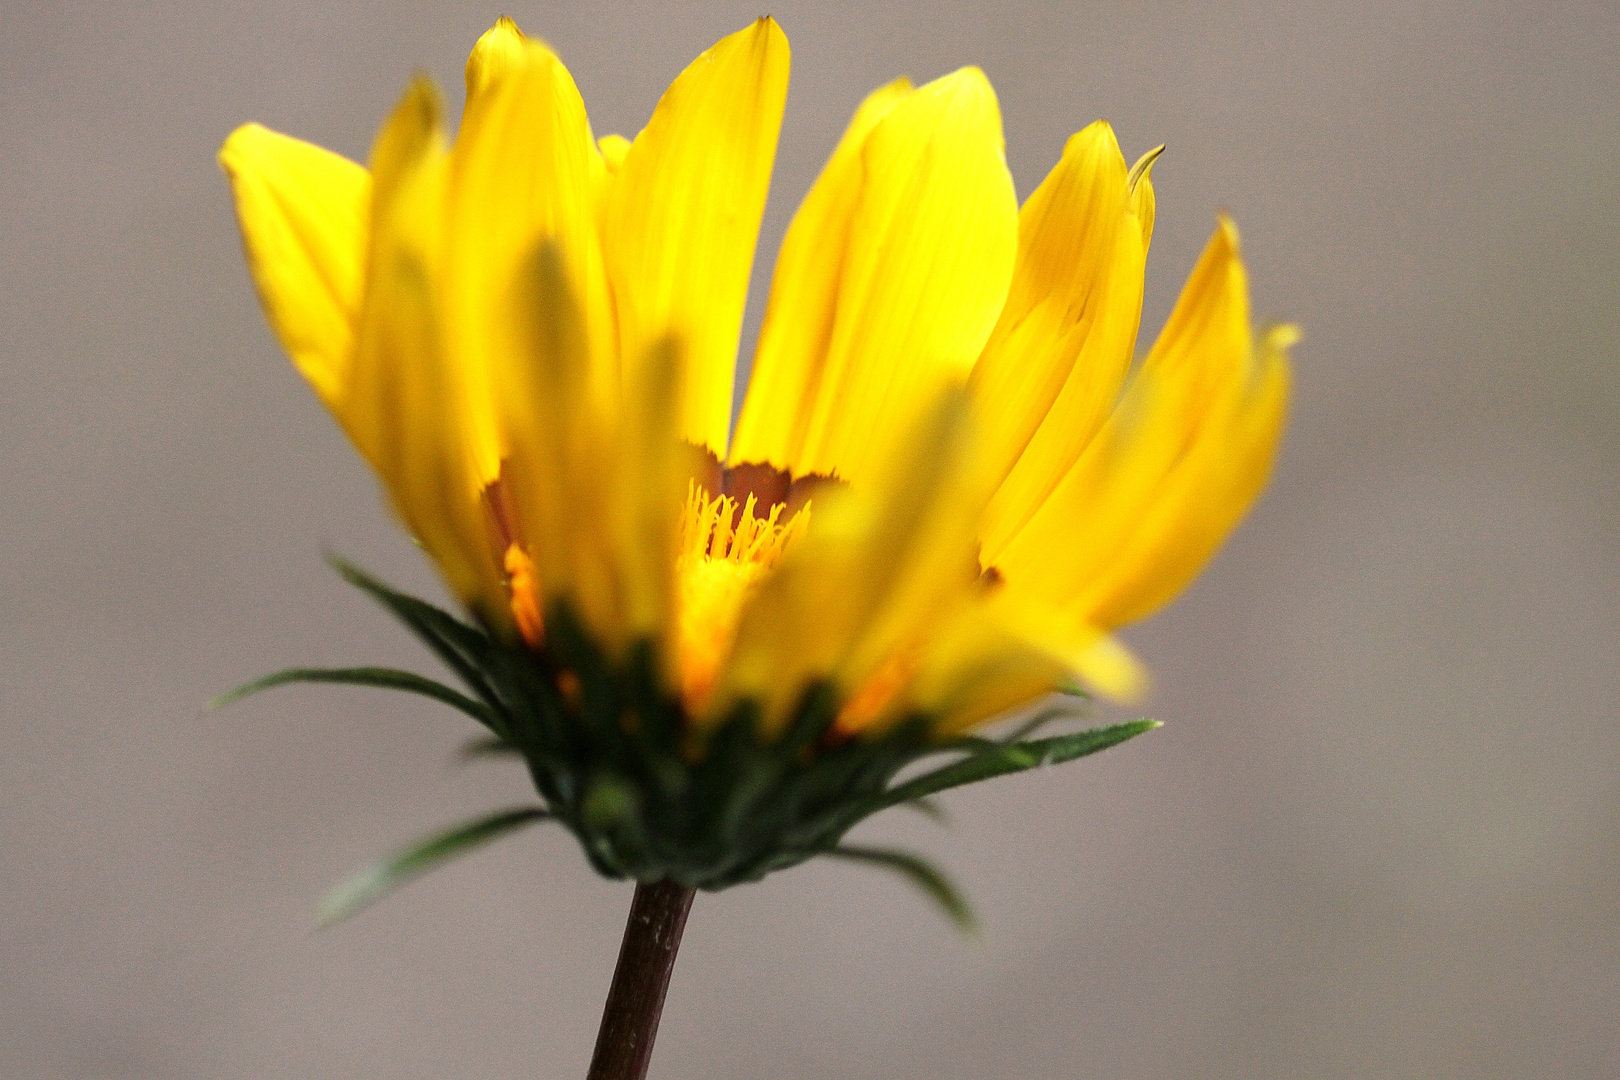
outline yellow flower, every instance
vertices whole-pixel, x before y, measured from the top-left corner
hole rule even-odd
[[[834,688],[838,734],[877,733],[918,716],[946,735],[1035,699],[1077,676],[1116,698],[1140,694],[1145,676],[1111,631],[1155,612],[1184,588],[1255,499],[1269,472],[1284,417],[1291,327],[1254,336],[1236,229],[1223,217],[1159,339],[1130,381],[1154,211],[1150,152],[1129,170],[1110,127],[1098,121],[1070,138],[1058,163],[1020,210],[1007,169],[997,100],[983,73],[970,66],[916,88],[902,78],[868,95],[796,215],[781,246],[747,395],[734,431],[732,389],[743,307],[787,90],[789,44],[770,18],[722,39],[678,76],[636,138],[594,137],[572,76],[550,49],[503,18],[478,41],[466,65],[467,107],[451,143],[434,86],[416,80],[377,136],[368,168],[252,123],[234,132],[222,147],[259,296],[283,347],[382,479],[400,519],[438,565],[450,589],[496,638],[544,652],[558,612],[568,612],[610,658],[647,645],[696,733],[751,702],[767,732],[785,727],[809,686]]]

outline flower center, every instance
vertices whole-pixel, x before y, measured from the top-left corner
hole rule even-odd
[[[697,713],[707,704],[735,637],[742,606],[757,582],[809,527],[810,506],[788,515],[785,503],[774,503],[765,517],[758,516],[759,501],[750,494],[742,504],[728,496],[710,496],[704,488],[693,483],[681,518],[676,572],[677,592],[676,663],[680,693],[689,713]]]

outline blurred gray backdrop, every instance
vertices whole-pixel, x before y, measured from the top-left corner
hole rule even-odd
[[[653,1067],[659,1078],[1611,1078],[1620,1074],[1620,688],[1620,356],[1620,16],[1612,3],[1046,4],[883,1],[770,5],[794,44],[793,87],[756,268],[751,341],[778,238],[857,100],[880,81],[982,64],[998,88],[1020,194],[1037,184],[1069,134],[1098,116],[1112,121],[1129,157],[1165,141],[1143,340],[1158,329],[1222,206],[1242,225],[1258,313],[1304,324],[1292,426],[1271,492],[1197,586],[1168,613],[1128,635],[1157,673],[1160,732],[1091,761],[951,795],[949,830],[904,815],[867,826],[865,836],[917,845],[953,870],[982,913],[983,939],[966,942],[902,883],[861,867],[813,865],[697,902]],[[402,584],[433,591],[433,577],[381,511],[372,481],[273,343],[252,298],[215,149],[232,126],[252,118],[358,157],[414,67],[435,72],[456,106],[465,51],[500,9],[468,2],[7,3],[0,18],[0,1076],[17,1080],[582,1077],[631,890],[592,877],[570,839],[542,829],[476,854],[335,931],[312,933],[314,903],[347,870],[402,841],[525,793],[517,767],[453,763],[468,726],[448,711],[379,693],[294,688],[209,716],[200,703],[245,678],[288,664],[370,662],[429,668],[421,652],[322,564],[326,544]],[[755,4],[670,2],[591,6],[508,0],[508,10],[571,64],[600,132],[635,133],[669,79],[699,51],[762,12]]]

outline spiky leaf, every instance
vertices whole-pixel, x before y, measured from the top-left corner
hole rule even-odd
[[[944,874],[923,858],[909,852],[849,845],[839,845],[826,853],[832,856],[877,865],[900,873],[927,894],[964,933],[974,933],[977,928],[976,919],[970,907],[953,884]]]
[[[498,705],[499,700],[482,672],[490,652],[491,641],[486,634],[429,603],[392,589],[339,556],[330,553],[327,559],[346,581],[365,592],[387,609],[432,650],[480,698],[493,707]]]
[[[283,670],[249,682],[217,697],[207,704],[210,709],[220,708],[267,689],[290,684],[334,684],[382,688],[417,694],[445,704],[462,712],[494,731],[500,730],[499,721],[490,707],[434,680],[406,671],[375,667],[349,668],[296,668]]]
[[[464,743],[459,749],[458,756],[462,761],[471,761],[489,758],[499,758],[522,757],[522,749],[497,735],[475,737]]]
[[[1008,744],[991,744],[956,762],[902,784],[885,793],[883,806],[892,806],[960,786],[1045,765],[1058,764],[1099,752],[1161,726],[1158,721],[1143,719],[1059,736]]]
[[[319,925],[328,926],[351,916],[415,877],[515,829],[553,816],[539,807],[522,807],[503,811],[461,824],[420,841],[371,864],[352,875],[327,894],[319,909]]]

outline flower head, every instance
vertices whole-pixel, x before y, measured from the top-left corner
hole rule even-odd
[[[1006,167],[997,98],[982,72],[970,66],[918,87],[901,78],[866,97],[782,242],[749,386],[734,430],[732,388],[745,297],[786,95],[790,50],[770,18],[722,39],[678,76],[636,138],[594,137],[575,83],[555,53],[504,18],[479,40],[468,61],[466,110],[452,142],[433,85],[416,80],[377,136],[368,168],[253,124],[234,132],[223,147],[254,279],[270,322],[297,366],[378,473],[399,516],[478,624],[450,629],[369,582],[470,679],[483,719],[526,758],[542,792],[604,871],[719,886],[828,849],[904,763],[976,725],[1079,680],[1110,697],[1134,698],[1145,676],[1111,631],[1157,610],[1187,585],[1256,497],[1268,473],[1286,408],[1288,327],[1253,335],[1236,228],[1223,217],[1162,334],[1130,379],[1154,209],[1151,151],[1129,169],[1107,124],[1083,128],[1021,209]]]

